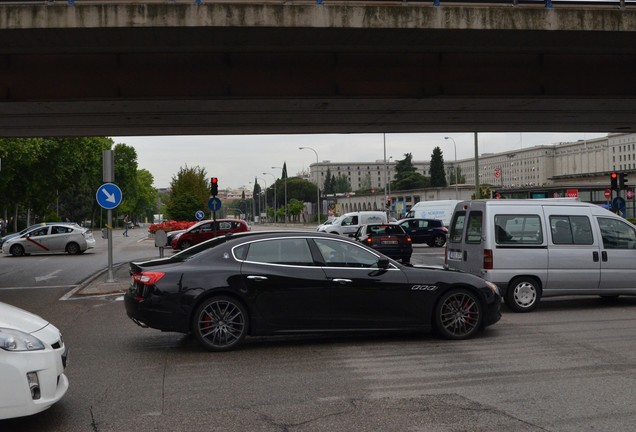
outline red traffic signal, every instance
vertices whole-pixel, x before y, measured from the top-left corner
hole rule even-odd
[[[212,177],[211,180],[211,186],[210,191],[212,196],[214,196],[218,195],[218,178],[216,177]]]
[[[386,207],[389,208],[391,207],[391,198],[387,198]]]
[[[614,190],[618,190],[619,189],[618,184],[618,173],[614,172],[613,171],[610,175],[610,181],[611,185],[610,189]]]

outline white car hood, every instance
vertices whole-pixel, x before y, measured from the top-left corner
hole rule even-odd
[[[36,315],[19,308],[0,302],[0,327],[15,329],[28,333],[32,333],[37,331],[48,325],[48,322]]]

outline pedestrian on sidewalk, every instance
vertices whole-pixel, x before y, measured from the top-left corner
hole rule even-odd
[[[126,236],[128,236],[128,232],[129,218],[127,214],[124,217],[124,231],[123,235]]]

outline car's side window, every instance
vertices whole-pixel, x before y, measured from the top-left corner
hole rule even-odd
[[[605,249],[636,249],[636,231],[631,226],[626,223],[616,219],[598,217],[597,219],[601,232],[603,243]]]
[[[30,236],[34,237],[39,236],[43,236],[48,234],[49,227],[48,226],[38,229],[31,232]]]
[[[318,248],[322,256],[327,267],[344,267],[365,268],[376,267],[378,262],[378,257],[361,247],[341,241],[326,239],[313,239]]]
[[[540,216],[536,215],[510,215],[500,214],[495,216],[495,240],[497,244],[543,244],[543,239]]]
[[[590,221],[587,216],[560,216],[550,216],[550,225],[553,244],[575,244],[590,245],[594,243]]]
[[[227,222],[220,222],[219,225],[219,229],[222,230],[229,230],[231,227],[231,223]]]
[[[428,228],[429,226],[429,221],[425,220],[420,220],[419,223],[419,228]]]
[[[313,266],[314,262],[308,243],[304,238],[290,238],[286,239],[274,239],[251,243],[247,252],[246,261],[274,264]]]

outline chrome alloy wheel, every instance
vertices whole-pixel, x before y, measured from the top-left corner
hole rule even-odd
[[[481,306],[475,295],[465,290],[457,290],[447,294],[442,298],[438,307],[437,321],[439,331],[446,337],[452,339],[463,339],[468,337],[476,332],[481,324]]]
[[[247,317],[245,311],[241,305],[233,299],[224,297],[216,297],[205,302],[198,310],[196,316],[195,329],[195,334],[205,347],[214,351],[218,351],[229,350],[240,344],[245,336],[247,329]]]

